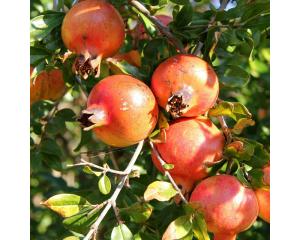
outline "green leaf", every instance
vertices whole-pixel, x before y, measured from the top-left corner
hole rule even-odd
[[[35,47],[31,46],[30,49],[30,65],[34,65],[34,66],[41,62],[45,60],[45,58],[50,56],[50,54],[46,49],[39,47]]]
[[[222,102],[218,104],[209,110],[209,116],[214,117],[222,116],[226,116],[230,117],[236,121],[237,121],[242,118],[246,117],[247,118],[251,118],[252,116],[248,109],[242,104],[238,102],[230,102],[222,101]]]
[[[62,22],[64,17],[64,13],[60,12],[48,11],[49,12],[45,12],[38,16],[30,20],[31,25],[30,34],[30,40],[31,42],[43,40],[53,29],[59,26]]]
[[[237,169],[236,174],[238,180],[244,185],[248,187],[252,187],[251,186],[247,179],[246,178],[242,167],[241,167]]]
[[[182,5],[186,5],[190,4],[189,0],[169,0],[172,2],[176,4]]]
[[[169,200],[177,194],[177,191],[176,191],[171,183],[163,181],[156,181],[150,184],[149,184],[145,192],[144,193],[144,197],[145,201],[149,201],[153,199],[155,199],[159,201],[167,201]]]
[[[238,120],[237,123],[236,123],[231,131],[235,134],[241,134],[244,129],[245,128],[249,126],[253,126],[255,125],[255,121],[251,119],[247,118],[242,118]]]
[[[63,238],[63,240],[80,240],[80,238],[75,236],[70,236]]]
[[[61,118],[65,121],[76,121],[76,115],[73,110],[68,108],[65,108],[60,110],[54,115],[57,117]]]
[[[120,61],[117,60],[112,58],[110,58],[106,60],[114,65],[125,74],[131,75],[139,79],[145,79],[146,75],[140,72],[140,70],[136,67],[130,64],[124,60]]]
[[[64,227],[72,231],[78,232],[79,233],[86,234],[90,228],[90,227],[96,220],[99,214],[98,213],[100,209],[91,213],[90,212],[95,208],[91,207],[89,207],[82,209],[80,212],[70,217],[66,218],[63,222]]]
[[[249,175],[251,180],[251,184],[253,188],[259,188],[265,186],[265,184],[263,180],[264,174],[263,170],[261,169],[254,168],[249,171],[248,172]]]
[[[169,224],[168,228],[166,230],[163,235],[162,240],[169,240],[180,239],[187,236],[190,232],[192,228],[192,224],[190,220],[190,216],[181,216]]]
[[[91,204],[85,199],[84,198],[74,194],[60,194],[52,197],[42,203],[42,204],[63,217],[69,217],[74,215],[78,213],[84,208],[91,206]]]
[[[138,233],[133,236],[133,240],[142,240],[142,239],[139,233]]]
[[[164,164],[163,167],[165,170],[170,170],[174,168],[174,165],[172,164]]]
[[[219,77],[220,82],[226,87],[234,88],[236,87],[240,88],[245,86],[249,81],[250,79],[250,75],[242,68],[236,65],[221,65],[220,67],[216,67],[216,71]]]
[[[60,147],[58,145],[55,140],[48,138],[44,139],[43,139],[40,146],[40,151],[43,153],[51,155],[54,155],[60,158],[62,154]]]
[[[120,213],[123,214],[129,215],[132,221],[136,223],[143,223],[147,221],[150,217],[152,213],[153,209],[153,207],[148,203],[138,203],[140,202],[135,203],[127,208],[120,209]]]
[[[124,224],[121,224],[113,228],[111,235],[111,240],[131,240],[133,239],[133,235],[128,227]]]
[[[100,192],[105,195],[109,194],[111,190],[111,183],[109,178],[104,174],[99,180],[98,185]]]
[[[193,15],[193,8],[191,4],[185,4],[181,9],[176,16],[175,21],[175,23],[174,23],[176,27],[181,27],[186,26],[192,21]]]
[[[98,177],[102,174],[102,172],[94,171],[88,166],[84,166],[83,171],[84,172],[88,174],[95,175]]]
[[[194,215],[192,222],[192,229],[194,234],[197,238],[199,240],[208,240],[210,239],[207,231],[207,227],[206,223],[202,214],[198,212],[195,212]]]

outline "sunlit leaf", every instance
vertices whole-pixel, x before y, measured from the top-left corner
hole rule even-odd
[[[113,228],[111,235],[111,240],[131,240],[133,239],[133,235],[128,227],[124,224],[121,224]]]
[[[192,228],[192,224],[190,220],[190,216],[181,216],[169,224],[168,228],[166,230],[163,235],[162,240],[169,240],[180,239],[188,235],[189,235],[190,232]]]
[[[111,190],[111,183],[109,178],[104,174],[99,180],[98,185],[100,192],[105,195],[109,194]]]
[[[177,191],[176,191],[171,183],[163,181],[156,181],[148,185],[148,186],[144,194],[144,197],[145,201],[149,201],[153,199],[155,199],[159,201],[167,201],[169,200],[177,194]]]

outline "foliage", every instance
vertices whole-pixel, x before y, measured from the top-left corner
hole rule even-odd
[[[102,61],[100,78],[89,77],[86,81],[79,81],[72,72],[72,56],[63,63],[63,56],[67,51],[61,39],[60,27],[65,13],[53,9],[51,0],[31,0],[30,64],[35,67],[35,75],[43,70],[55,67],[62,69],[68,90],[64,97],[55,102],[44,100],[34,103],[31,107],[30,123],[31,185],[31,239],[71,239],[73,235],[81,239],[96,219],[104,206],[94,208],[105,201],[118,184],[120,177],[108,171],[103,174],[89,167],[69,167],[82,157],[102,166],[125,169],[134,151],[134,147],[120,148],[112,148],[95,139],[91,132],[82,131],[77,119],[86,103],[84,92],[88,93],[96,83],[105,77],[113,74],[108,61]],[[259,187],[262,183],[261,169],[269,160],[270,129],[269,120],[269,71],[270,53],[269,0],[248,1],[244,0],[229,1],[226,11],[219,10],[217,5],[205,0],[192,2],[185,0],[140,0],[152,13],[172,15],[174,20],[169,24],[170,31],[185,47],[189,53],[193,53],[199,41],[203,43],[200,56],[211,64],[218,74],[221,85],[220,101],[208,114],[217,125],[217,116],[224,116],[234,140],[243,142],[243,150],[239,151],[229,146],[224,149],[225,158],[233,161],[231,174],[236,175],[241,182],[248,186]],[[208,239],[205,223],[202,216],[198,215],[182,204],[178,205],[175,200],[178,196],[166,177],[159,173],[152,164],[149,147],[144,146],[129,180],[130,185],[122,190],[116,202],[123,222],[118,222],[112,210],[107,214],[98,231],[99,239],[140,239],[147,240],[164,239]],[[118,62],[118,67],[124,73],[133,75],[149,84],[152,73],[160,62],[176,53],[176,48],[165,36],[159,33],[152,22],[144,15],[124,0],[110,0],[126,21],[126,28],[131,30],[136,22],[142,22],[150,37],[138,41],[128,34],[120,52],[126,52],[136,47],[141,54],[142,66],[137,68],[124,61]],[[250,239],[265,240],[269,239],[269,224],[258,219],[249,230],[240,234],[237,239],[244,240]],[[228,161],[223,161],[209,169],[213,176],[217,171],[225,172]],[[160,130],[167,127],[166,118],[162,113],[164,119],[151,137],[158,134]],[[68,11],[73,2],[64,0],[64,10]],[[165,170],[173,168],[166,164]],[[43,206],[47,206],[58,214],[51,211]],[[175,235],[170,238],[168,234]]]

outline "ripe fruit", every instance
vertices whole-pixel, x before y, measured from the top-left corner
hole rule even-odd
[[[62,38],[65,45],[69,50],[79,55],[74,64],[76,74],[80,74],[85,80],[90,74],[94,74],[97,78],[100,74],[100,63],[102,58],[113,56],[120,48],[123,42],[125,34],[125,29],[123,21],[120,15],[112,5],[103,0],[87,0],[75,4],[66,15],[63,21],[62,28]]]
[[[40,100],[50,100],[54,101],[62,97],[64,94],[66,90],[65,84],[61,70],[57,69],[53,69],[49,71],[42,71],[35,79],[31,78],[30,79],[30,104]],[[32,76],[33,67],[30,67],[30,73]]]
[[[264,183],[268,186],[264,187],[255,190],[255,192],[259,206],[259,216],[264,220],[269,223],[270,223],[270,188],[268,187],[270,185],[270,166],[266,166],[263,170],[264,174],[263,179]]]
[[[114,75],[105,78],[95,85],[89,95],[87,105],[87,109],[83,111],[80,121],[82,123],[86,130],[93,129],[97,137],[104,142],[109,145],[117,147],[123,147],[135,144],[141,140],[146,138],[152,131],[156,124],[158,116],[158,107],[154,96],[149,88],[141,81],[127,75]]]
[[[255,190],[255,192],[259,206],[259,216],[264,220],[269,223],[270,223],[270,189],[268,188],[262,188]]]
[[[219,85],[218,78],[212,67],[205,61],[195,56],[186,54],[178,54],[164,61],[157,67],[152,76],[151,85],[152,90],[157,99],[159,105],[167,110],[174,118],[182,116],[189,117],[198,116],[199,114],[203,114],[214,105],[218,97],[219,89]]]
[[[209,231],[214,233],[214,240],[232,240],[236,239],[236,235],[240,232],[247,230],[252,225],[256,219],[259,211],[258,204],[253,190],[249,188],[245,188],[235,177],[228,175],[216,175],[208,178],[202,181],[194,190],[189,201],[190,201],[193,207],[194,207],[204,214],[204,217]]]
[[[221,131],[220,131],[208,118],[181,118],[174,121],[166,131],[166,142],[164,143],[155,144],[156,148],[165,162],[174,165],[173,169],[169,170],[176,183],[181,185],[185,191],[189,191],[195,182],[207,176],[207,165],[220,160],[222,157],[222,153],[224,145],[224,137]],[[161,165],[157,159],[155,154],[152,151],[152,158],[153,162],[158,169],[163,172]]]

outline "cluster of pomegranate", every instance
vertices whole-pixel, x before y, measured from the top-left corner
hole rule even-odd
[[[120,74],[107,77],[95,85],[88,98],[87,107],[82,113],[80,120],[86,131],[92,129],[97,137],[106,144],[116,147],[123,147],[132,145],[148,137],[155,127],[158,119],[159,106],[168,112],[174,120],[170,122],[169,127],[165,129],[166,137],[165,142],[155,144],[156,149],[165,162],[174,165],[173,169],[169,170],[176,183],[181,186],[185,193],[191,193],[190,202],[197,209],[203,213],[208,226],[208,230],[214,233],[215,240],[233,240],[239,232],[246,230],[253,224],[259,214],[266,221],[270,221],[269,210],[269,189],[263,188],[255,191],[242,185],[234,176],[226,175],[219,175],[207,178],[208,174],[208,167],[221,160],[225,141],[223,134],[205,114],[216,102],[219,92],[219,83],[217,75],[211,66],[203,60],[195,56],[187,54],[178,54],[166,60],[159,65],[154,72],[151,79],[151,88],[141,81],[128,75]],[[66,14],[62,27],[62,38],[66,47],[79,55],[74,64],[75,72],[85,78],[91,74],[99,75],[100,60],[114,55],[122,45],[125,33],[124,23],[120,15],[112,5],[103,0],[85,0],[78,3]],[[152,161],[159,171],[164,172],[155,153],[152,153]],[[137,52],[132,52],[127,55],[120,55],[116,57],[130,61]],[[141,61],[131,63],[138,67]],[[269,179],[265,182],[269,186]],[[201,180],[198,186],[193,187]]]

